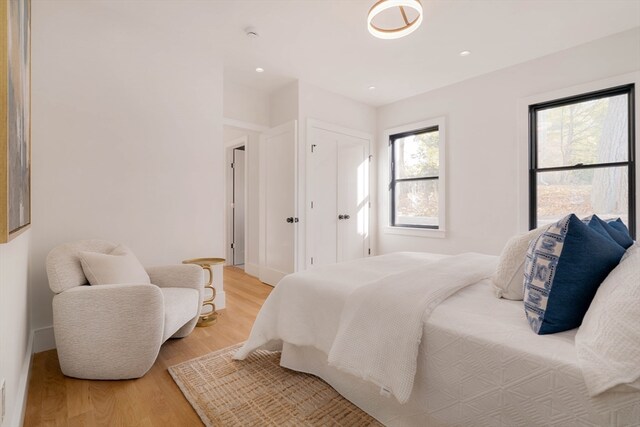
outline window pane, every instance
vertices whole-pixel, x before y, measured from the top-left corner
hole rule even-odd
[[[537,216],[538,226],[556,221],[571,213],[575,213],[578,217],[583,218],[595,213],[603,219],[620,217],[628,226],[628,167],[614,167],[556,172],[539,172],[537,182]]]
[[[396,183],[395,194],[395,225],[438,226],[438,179],[429,180],[401,182]]]
[[[570,166],[580,163],[589,164],[628,161],[628,95],[624,94],[552,108],[537,111],[537,133],[538,167],[542,168],[564,166]]]
[[[394,140],[393,146],[394,150],[395,171],[396,179],[422,177],[437,176],[439,168],[439,133],[437,130],[408,136]]]

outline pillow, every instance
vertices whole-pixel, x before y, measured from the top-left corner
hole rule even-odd
[[[609,226],[610,225],[613,228],[629,236],[631,236],[627,227],[621,219],[622,218],[617,218],[615,219],[609,219],[605,220]]]
[[[611,239],[602,235],[585,224],[572,213],[552,226],[548,230],[532,241],[527,253],[524,272],[524,303],[526,316],[533,331],[539,334],[548,334],[573,329],[579,326],[600,284],[617,265],[624,254],[626,250]]]
[[[498,264],[495,272],[491,279],[496,297],[512,300],[523,300],[524,294],[523,282],[524,278],[524,268],[525,258],[530,242],[537,237],[543,232],[548,229],[549,225],[537,228],[526,233],[513,236],[506,244],[500,256]]]
[[[587,225],[606,237],[610,237],[614,241],[619,244],[625,249],[629,248],[634,243],[625,225],[617,220],[608,221],[604,221],[596,215],[593,215],[582,220],[587,224]],[[615,227],[621,227],[627,231],[623,231]],[[619,225],[613,226],[614,223]]]
[[[108,254],[93,252],[83,251],[78,254],[84,273],[91,285],[118,284],[150,284],[150,279],[146,271],[132,252],[123,245],[119,245]]]
[[[577,357],[590,395],[594,396],[619,385],[632,385],[640,379],[640,300],[640,247],[634,245],[628,252],[628,256],[609,274],[598,290],[575,338]]]

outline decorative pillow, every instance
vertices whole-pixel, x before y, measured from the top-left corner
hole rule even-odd
[[[134,254],[125,246],[119,245],[108,254],[93,252],[83,251],[78,254],[85,275],[91,285],[118,284],[150,284],[150,279],[146,271]]]
[[[575,338],[577,357],[590,395],[594,396],[619,385],[632,385],[640,379],[640,305],[640,247],[634,246],[628,250],[628,256],[609,274],[598,290],[587,312]]]
[[[532,242],[528,250],[525,265],[524,282],[525,292],[524,305],[527,318],[532,329],[538,334],[548,334],[573,329],[580,325],[599,286],[609,273],[617,266],[625,251],[620,245],[589,227],[572,213],[556,223]]]
[[[630,234],[629,231],[627,227],[621,219],[622,218],[617,218],[615,219],[609,219],[605,220],[609,226],[610,225],[613,228],[629,236],[630,238]]]
[[[500,256],[498,264],[495,273],[491,278],[496,297],[512,300],[523,300],[524,294],[523,279],[524,281],[524,265],[526,255],[530,242],[549,228],[548,225],[537,228],[526,233],[513,236],[506,244]]]
[[[629,248],[634,243],[625,225],[619,219],[615,220],[605,221],[601,219],[596,215],[593,215],[582,220],[587,224],[587,225],[606,237],[610,237],[614,241],[619,244],[625,249]],[[612,225],[616,223],[616,227]],[[626,231],[621,231],[623,229]]]

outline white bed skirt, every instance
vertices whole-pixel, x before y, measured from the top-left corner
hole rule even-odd
[[[300,347],[284,342],[282,351],[281,366],[289,369],[314,375],[322,379],[329,384],[344,397],[385,425],[403,427],[408,426],[435,427],[446,426],[428,416],[425,412],[424,405],[420,405],[416,408],[416,401],[420,400],[420,393],[415,390],[407,404],[401,405],[392,397],[385,397],[380,394],[380,388],[353,376],[342,372],[328,365],[326,353],[309,346]]]

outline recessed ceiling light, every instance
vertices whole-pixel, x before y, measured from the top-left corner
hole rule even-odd
[[[463,57],[467,56],[471,54],[471,51],[466,50],[459,52],[459,55]]]
[[[375,90],[377,88],[374,86],[370,86],[367,88],[371,91]]]
[[[245,30],[245,34],[250,38],[257,38],[260,36],[254,27],[247,27]]]
[[[260,67],[258,67],[254,70],[259,73],[263,73],[264,71],[264,69]]]

